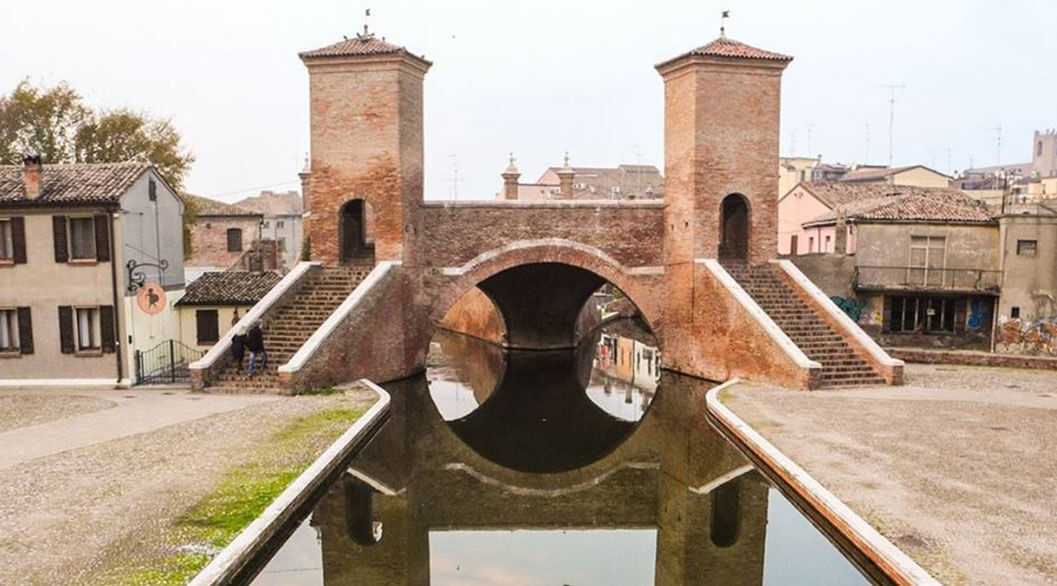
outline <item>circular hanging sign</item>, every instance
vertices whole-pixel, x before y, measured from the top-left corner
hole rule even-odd
[[[162,287],[156,283],[148,282],[141,287],[137,294],[137,304],[141,311],[149,315],[155,315],[161,313],[166,307],[166,294]]]

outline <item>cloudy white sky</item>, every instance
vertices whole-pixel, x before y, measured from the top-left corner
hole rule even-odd
[[[135,108],[172,119],[197,159],[185,187],[194,192],[233,201],[266,186],[276,189],[296,188],[296,173],[308,148],[306,73],[295,53],[334,42],[362,27],[364,7],[372,8],[371,28],[435,62],[426,79],[426,192],[428,198],[480,198],[496,192],[508,152],[515,152],[525,180],[532,180],[569,150],[574,165],[613,165],[623,162],[663,165],[662,84],[652,65],[717,37],[720,10],[730,9],[729,37],[797,57],[785,73],[781,154],[818,155],[832,161],[888,162],[888,83],[906,86],[895,95],[894,163],[926,163],[946,172],[997,161],[996,128],[1001,126],[1003,162],[1029,160],[1032,130],[1057,126],[1056,36],[1057,3],[1050,0],[856,0],[652,0],[539,0],[516,2],[489,0],[259,0],[45,1],[4,6],[5,32],[0,37],[0,91],[6,92],[24,77],[39,83],[71,82],[94,106]]]

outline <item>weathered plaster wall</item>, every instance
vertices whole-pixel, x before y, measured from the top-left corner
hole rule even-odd
[[[236,264],[245,252],[250,249],[253,243],[258,240],[260,228],[260,216],[199,216],[196,222],[191,228],[191,238],[192,254],[184,264],[189,267],[215,267],[226,269]],[[227,246],[227,231],[234,228],[242,230],[242,247],[239,251],[229,252]]]
[[[838,296],[847,299],[855,299],[856,295],[852,285],[856,260],[855,256],[831,254],[813,254],[786,257],[829,297]]]
[[[923,236],[946,237],[946,267],[994,270],[999,269],[999,231],[997,225],[921,224],[857,223],[858,239],[856,252],[857,264],[861,266],[878,266],[905,267],[909,264],[911,238]]]

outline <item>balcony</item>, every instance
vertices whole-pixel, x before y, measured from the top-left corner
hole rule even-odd
[[[944,268],[893,266],[857,266],[853,276],[853,287],[858,290],[944,292],[977,293],[996,295],[1000,292],[1002,272],[997,270],[970,268]]]

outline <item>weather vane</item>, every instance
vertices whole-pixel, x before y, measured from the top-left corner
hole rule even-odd
[[[726,19],[730,17],[730,10],[723,10],[721,13],[721,19],[720,36],[725,38],[725,23]]]

